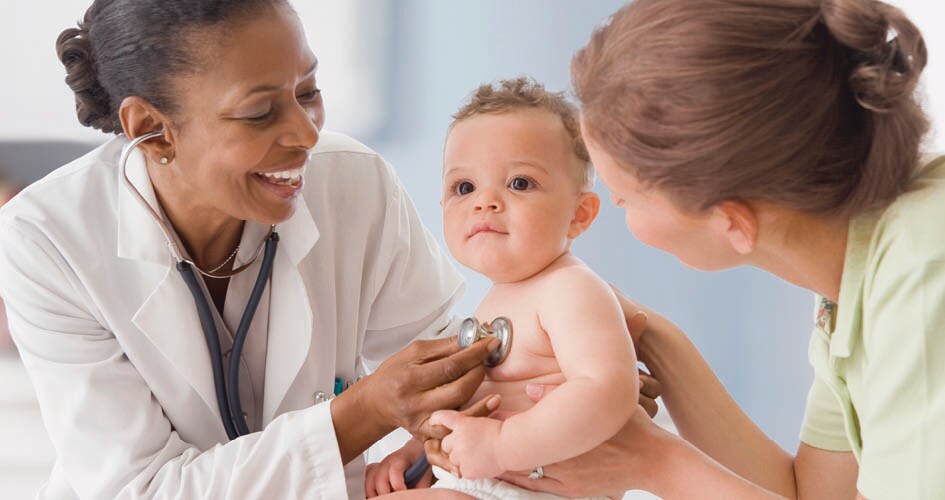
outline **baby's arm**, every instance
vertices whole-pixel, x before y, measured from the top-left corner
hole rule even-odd
[[[594,448],[615,434],[627,421],[637,406],[639,384],[634,350],[619,303],[608,285],[589,269],[575,266],[562,269],[550,276],[538,314],[540,322],[550,339],[555,355],[566,381],[529,410],[518,414],[503,422],[496,445],[495,457],[504,470],[524,470],[574,457]]]
[[[544,397],[533,407],[502,421],[491,418],[471,418],[454,411],[438,411],[431,416],[430,423],[444,426],[452,432],[442,440],[442,450],[453,464],[452,472],[468,478],[492,477],[510,470],[524,470],[561,461],[589,451],[615,434],[636,410],[639,386],[635,354],[619,303],[608,285],[587,268],[574,266],[558,270],[541,289],[543,296],[536,314],[552,345],[557,361],[566,381]]]

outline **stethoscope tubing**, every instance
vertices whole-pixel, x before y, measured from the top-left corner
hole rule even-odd
[[[199,269],[192,261],[185,259],[160,216],[128,178],[126,164],[132,152],[144,141],[161,136],[164,132],[159,130],[135,138],[123,149],[119,162],[119,167],[125,183],[155,220],[163,234],[172,257],[193,298],[210,354],[216,396],[222,423],[230,440],[250,433],[243,412],[239,394],[239,370],[242,351],[248,331],[266,285],[269,280],[279,239],[273,224],[270,228],[269,233],[257,249],[252,260],[233,270],[215,274],[209,274]],[[228,278],[248,268],[263,249],[263,242],[265,247],[262,265],[234,338],[228,370],[229,388],[223,371],[225,366],[218,331],[216,327],[211,307],[197,279],[197,272],[211,278]]]
[[[228,399],[225,387],[222,353],[212,314],[208,307],[204,307],[206,300],[191,265],[187,262],[179,261],[176,266],[192,294],[210,353],[214,384],[218,406],[222,421],[228,437],[232,440],[239,436],[237,431],[227,403]]]
[[[251,433],[243,414],[241,399],[239,395],[239,370],[242,351],[248,331],[271,273],[274,259],[279,239],[278,234],[274,232],[267,239],[263,261],[248,303],[245,309],[236,333],[229,362],[229,373],[228,400],[232,417],[234,418],[239,435],[245,435]]]

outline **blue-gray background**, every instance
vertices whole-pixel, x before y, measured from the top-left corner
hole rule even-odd
[[[396,0],[388,49],[387,116],[384,127],[371,137],[360,137],[394,164],[426,224],[438,238],[442,235],[439,201],[442,144],[451,114],[478,83],[525,74],[532,76],[553,90],[568,90],[571,55],[586,42],[592,29],[623,3],[615,0],[577,1],[561,0],[489,0],[434,2],[419,0]],[[576,241],[573,251],[601,275],[634,298],[676,321],[691,337],[737,401],[755,421],[781,445],[792,451],[796,448],[806,392],[813,374],[805,356],[811,325],[812,295],[753,268],[706,274],[683,267],[675,258],[637,242],[625,227],[622,211],[610,204],[606,188],[597,185],[604,202],[601,213],[591,230]],[[488,281],[463,268],[469,287],[458,312],[471,312],[488,288]],[[330,113],[331,88],[324,90]]]

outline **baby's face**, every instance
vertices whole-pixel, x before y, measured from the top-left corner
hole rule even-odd
[[[536,274],[569,248],[569,233],[581,191],[574,172],[580,161],[573,153],[570,137],[558,118],[549,112],[538,110],[523,110],[497,114],[476,115],[456,123],[447,137],[444,155],[443,213],[445,238],[450,251],[459,262],[499,283],[515,282]]]

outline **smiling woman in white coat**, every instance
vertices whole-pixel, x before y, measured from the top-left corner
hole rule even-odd
[[[11,331],[36,390],[57,459],[50,478],[38,495],[43,498],[338,498],[363,496],[363,450],[398,426],[417,433],[433,410],[463,405],[479,385],[490,346],[482,342],[462,352],[451,338],[426,340],[451,329],[449,311],[463,284],[425,228],[389,165],[371,150],[347,137],[321,131],[325,113],[316,78],[317,61],[290,6],[282,0],[96,0],[77,27],[65,30],[56,44],[83,124],[117,136],[26,189],[0,211],[0,292],[7,304]],[[233,342],[245,312],[250,316],[244,342]],[[218,347],[223,368],[215,372],[210,357]],[[217,387],[233,397],[223,405]],[[230,366],[230,350],[243,351]],[[246,306],[254,294],[259,307]]]

